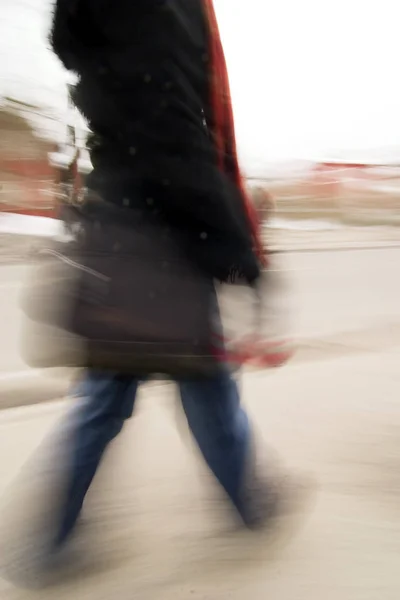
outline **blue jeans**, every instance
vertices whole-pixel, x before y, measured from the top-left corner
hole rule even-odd
[[[72,531],[78,518],[87,492],[108,445],[120,432],[126,419],[131,418],[137,391],[140,381],[128,376],[118,376],[91,371],[86,373],[76,392],[82,401],[78,408],[74,422],[71,444],[68,448],[67,488],[59,519],[59,527],[55,542],[56,547],[63,545]],[[178,382],[180,395],[187,421],[206,462],[240,514],[244,513],[245,509],[242,498],[242,488],[247,459],[250,449],[251,434],[248,418],[240,403],[239,392],[235,381],[227,371],[223,371],[212,379]]]

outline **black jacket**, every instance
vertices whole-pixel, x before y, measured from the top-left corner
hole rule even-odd
[[[57,0],[51,37],[52,47],[65,67],[80,75],[73,99],[88,121],[92,133],[88,143],[94,169],[88,179],[88,185],[100,192],[111,202],[142,206],[160,213],[176,230],[189,255],[212,277],[225,279],[232,268],[240,270],[252,281],[259,275],[258,263],[252,251],[250,228],[239,191],[217,168],[214,147],[206,127],[212,116],[209,105],[208,36],[201,0]]]

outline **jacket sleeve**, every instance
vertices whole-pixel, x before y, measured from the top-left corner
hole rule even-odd
[[[228,279],[233,271],[240,272],[250,284],[257,279],[260,273],[260,265],[253,248],[251,233],[248,226],[248,221],[239,191],[233,183],[215,168],[202,164],[186,165],[178,171],[171,167],[160,164],[159,173],[166,166],[165,175],[171,177],[171,183],[167,188],[163,187],[159,177],[153,178],[146,191],[152,197],[157,208],[176,229],[184,243],[188,254],[208,273],[213,277],[223,281]]]

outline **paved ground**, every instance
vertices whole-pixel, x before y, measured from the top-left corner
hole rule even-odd
[[[87,545],[87,565],[58,587],[36,594],[18,590],[0,580],[1,600],[57,599],[92,600],[124,599],[175,600],[194,598],[216,600],[233,600],[275,598],[284,600],[398,600],[400,593],[399,563],[400,541],[400,463],[399,346],[388,352],[339,358],[318,364],[293,365],[273,374],[248,374],[244,382],[243,397],[262,437],[277,450],[288,466],[313,473],[319,483],[319,491],[306,519],[294,538],[282,546],[273,544],[267,536],[257,537],[232,533],[220,498],[203,466],[199,463],[176,411],[173,388],[159,388],[141,396],[136,417],[128,426],[109,454],[86,506],[87,527],[83,540]],[[3,492],[34,449],[55,424],[65,407],[53,404],[0,412],[0,487]],[[3,561],[13,523],[9,513],[1,512]],[[11,516],[20,518],[34,505],[48,512],[49,506],[22,495],[23,513],[11,510]]]
[[[87,505],[88,526],[85,538],[93,565],[58,588],[37,594],[17,590],[0,580],[0,600],[50,599],[105,600],[111,598],[233,600],[274,598],[288,600],[398,600],[400,593],[399,563],[400,539],[399,495],[400,491],[400,379],[398,369],[400,354],[400,284],[397,275],[400,250],[385,250],[287,255],[283,266],[292,277],[296,334],[306,340],[292,365],[273,373],[248,373],[244,378],[243,397],[263,438],[273,445],[292,468],[306,469],[317,477],[320,488],[314,507],[294,541],[279,549],[267,540],[230,533],[223,505],[203,467],[197,461],[182,421],[178,421],[173,386],[147,389],[139,403],[137,415],[111,451]],[[56,403],[0,411],[0,492],[5,491],[29,456],[56,423],[66,405]],[[20,325],[16,304],[25,268],[13,266],[0,269],[1,308],[0,389],[14,388],[14,400],[25,398],[46,381],[50,391],[49,376],[33,376],[19,356],[17,336]],[[10,514],[0,511],[0,526],[5,527],[0,565],[6,554],[8,538],[14,527]],[[10,511],[19,523],[32,507],[50,508],[19,492],[24,512]]]
[[[368,247],[376,248],[381,247],[391,247],[400,245],[400,227],[359,227],[349,226],[318,230],[315,226],[319,224],[309,220],[306,226],[303,224],[304,229],[300,230],[295,222],[291,222],[293,229],[271,229],[268,234],[270,245],[274,248],[285,251],[304,251],[316,249],[327,250],[337,249],[342,250],[346,250],[359,247],[363,248]]]

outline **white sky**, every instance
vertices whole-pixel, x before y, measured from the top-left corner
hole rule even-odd
[[[215,0],[230,72],[239,146],[244,165],[261,165],[270,160],[293,158],[322,158],[333,151],[369,150],[379,147],[393,147],[392,152],[400,155],[400,81],[399,77],[400,37],[399,32],[400,0]],[[50,0],[0,0],[0,93],[18,93],[23,99],[36,99],[61,109],[65,100],[63,83],[66,79],[57,62],[46,49],[44,41],[48,23]]]

